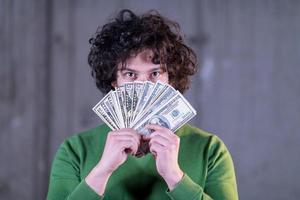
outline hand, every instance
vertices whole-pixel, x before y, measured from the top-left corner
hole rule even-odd
[[[129,128],[125,128],[118,130],[109,132],[107,138],[103,153],[100,162],[98,163],[99,167],[101,166],[106,172],[111,173],[117,169],[120,165],[124,163],[127,158],[127,156],[129,153],[133,155],[137,152],[140,142],[140,136],[135,130]]]
[[[148,136],[143,136],[143,139],[149,140],[150,151],[153,155],[156,161],[156,165],[158,173],[163,177],[171,191],[176,185],[182,178],[184,173],[183,173],[178,164],[178,155],[180,142],[180,138],[170,130],[164,127],[157,125],[152,124],[148,124],[145,128],[150,129],[154,131]]]
[[[93,169],[86,178],[86,183],[96,191],[100,196],[104,193],[107,182],[110,176],[119,166],[125,162],[129,153],[135,155],[137,152],[140,142],[140,136],[135,130],[128,128],[124,128],[119,130],[109,132],[106,141],[102,156],[99,162]]]

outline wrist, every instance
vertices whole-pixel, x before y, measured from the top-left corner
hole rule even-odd
[[[85,177],[85,182],[97,193],[100,195],[103,195],[106,187],[106,185],[110,176],[111,176],[111,173],[110,173],[98,166],[95,166],[90,172],[86,178]]]
[[[111,175],[112,174],[112,170],[109,170],[105,168],[101,165],[97,165],[92,169],[91,173],[96,177],[105,177],[109,178]]]
[[[169,177],[165,179],[166,182],[170,191],[172,191],[176,186],[182,179],[184,175],[184,173],[179,169],[178,171],[173,173],[174,174],[167,176]]]

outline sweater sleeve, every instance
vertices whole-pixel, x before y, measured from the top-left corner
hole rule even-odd
[[[214,136],[209,146],[208,154],[208,158],[207,175],[204,188],[195,182],[186,174],[173,190],[168,192],[167,193],[171,199],[178,200],[184,199],[199,200],[238,200],[238,194],[237,190],[235,174],[234,169],[233,162],[229,152],[223,143],[218,137]]]
[[[83,200],[81,199],[90,200],[99,200],[103,199],[103,196],[99,196],[96,192],[87,185],[84,179],[81,181],[77,157],[75,153],[70,149],[65,142],[58,150],[54,159],[52,167],[50,176],[50,180],[47,197],[47,200]]]

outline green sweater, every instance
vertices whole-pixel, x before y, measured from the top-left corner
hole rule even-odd
[[[236,181],[233,163],[230,154],[224,144],[218,137],[208,133],[189,125],[185,125],[176,132],[180,139],[180,148],[178,158],[178,162],[180,167],[185,174],[182,179],[172,191],[169,191],[165,182],[157,172],[155,162],[151,154],[139,158],[129,155],[127,159],[111,176],[108,181],[104,195],[100,196],[89,187],[84,179],[98,162],[101,158],[107,135],[110,130],[107,125],[102,125],[95,128],[74,136],[68,139],[61,145],[56,154],[52,167],[48,194],[47,200],[62,200],[62,199],[75,200],[120,199],[150,199],[161,200],[165,199],[192,200],[200,199],[207,200],[211,199],[230,200],[234,200],[238,199]]]

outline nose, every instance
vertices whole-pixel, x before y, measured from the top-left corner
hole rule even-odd
[[[150,81],[149,78],[147,74],[139,74],[137,79],[135,80],[140,81]]]

